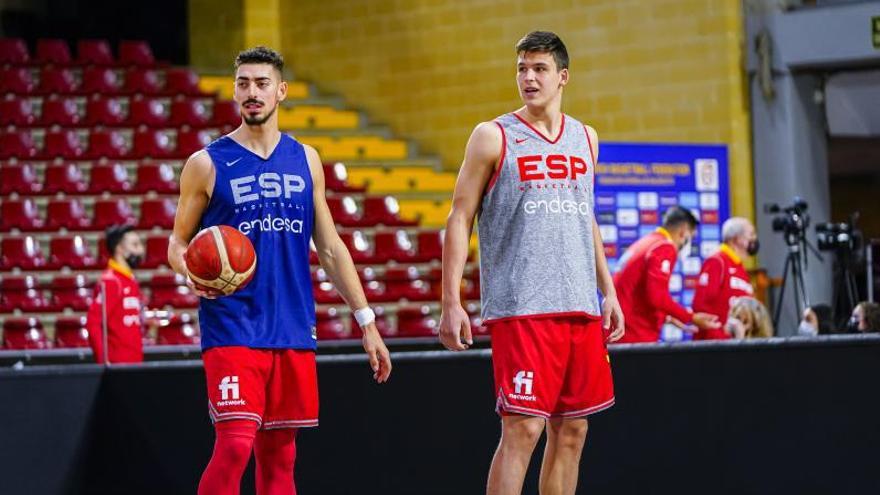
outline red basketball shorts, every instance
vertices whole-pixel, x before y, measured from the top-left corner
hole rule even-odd
[[[318,425],[318,391],[315,352],[306,350],[280,349],[254,349],[246,347],[231,346],[211,348],[204,352],[203,359],[206,376],[210,416],[213,422],[240,419],[253,420],[264,429],[313,427]]]
[[[504,320],[489,324],[491,332],[492,354],[496,394],[496,411],[502,415],[516,414],[543,417],[583,417],[610,407],[615,403],[610,360],[605,343],[605,337],[600,321],[583,318],[557,317],[536,317],[532,318]]]

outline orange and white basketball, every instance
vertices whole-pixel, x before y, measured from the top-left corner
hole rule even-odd
[[[189,275],[197,288],[216,295],[229,295],[246,286],[252,279],[256,266],[256,255],[252,244],[248,238],[235,228],[223,224],[203,229],[191,240],[185,253],[185,259]]]

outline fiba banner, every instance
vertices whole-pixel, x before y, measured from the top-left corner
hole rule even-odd
[[[619,260],[626,249],[639,238],[653,231],[660,226],[664,212],[671,206],[679,205],[693,211],[701,223],[694,239],[692,250],[678,262],[670,282],[670,290],[674,298],[685,305],[690,306],[703,260],[718,250],[721,240],[721,225],[729,216],[728,149],[722,145],[639,144],[621,143],[603,143],[595,176],[595,209],[611,270],[615,271]]]

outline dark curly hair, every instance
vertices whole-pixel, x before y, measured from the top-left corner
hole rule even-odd
[[[265,46],[258,46],[242,51],[238,54],[235,60],[234,68],[238,69],[240,65],[247,64],[266,64],[271,65],[280,73],[282,73],[284,65],[283,57],[277,52]]]

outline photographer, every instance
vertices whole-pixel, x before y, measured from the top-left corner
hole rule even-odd
[[[722,229],[722,237],[723,243],[718,251],[704,261],[696,288],[692,305],[694,311],[703,312],[717,316],[723,328],[699,330],[694,336],[695,340],[729,339],[731,335],[725,331],[728,314],[732,300],[737,297],[752,296],[754,291],[742,260],[747,257],[757,254],[759,247],[755,228],[748,219],[740,217],[733,217],[724,222]]]

